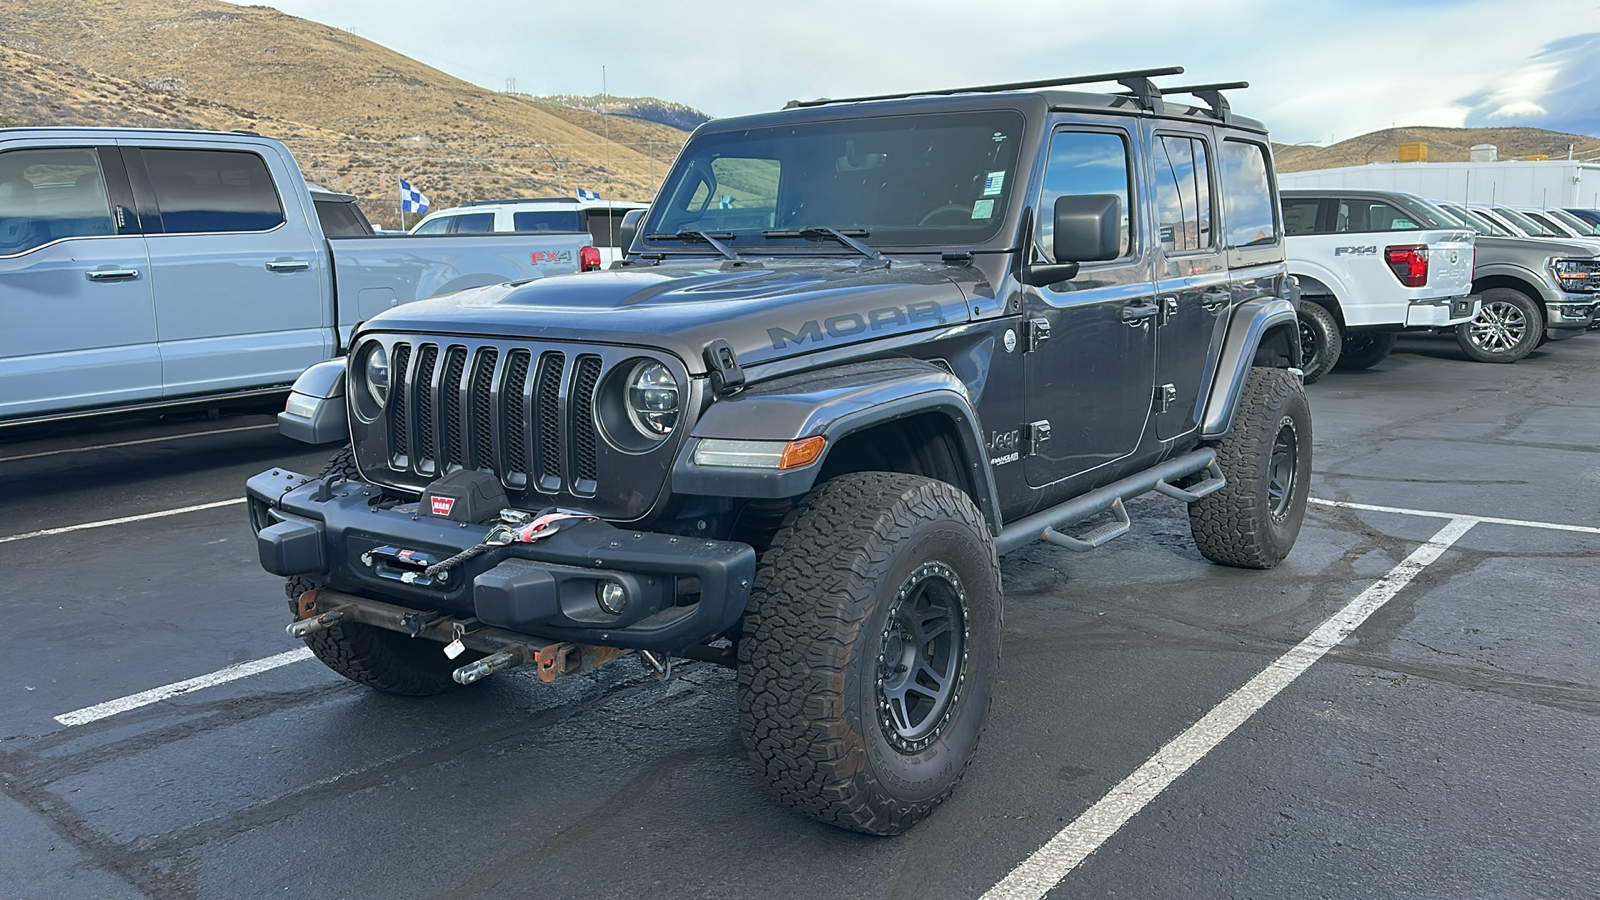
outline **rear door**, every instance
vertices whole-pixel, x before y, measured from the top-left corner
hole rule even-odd
[[[166,397],[288,384],[309,366],[332,355],[328,262],[307,196],[276,154],[270,162],[260,145],[192,145],[144,142],[123,151],[146,227]]]
[[[1175,129],[1161,128],[1151,138],[1153,212],[1159,246],[1156,266],[1158,315],[1155,403],[1158,436],[1164,441],[1189,432],[1197,426],[1206,387],[1213,374],[1207,362],[1218,357],[1211,349],[1222,342],[1232,298],[1226,261],[1216,232],[1214,146],[1210,129],[1198,128]]]
[[[161,375],[148,255],[116,150],[79,141],[42,139],[11,150],[0,144],[0,419],[159,398]]]

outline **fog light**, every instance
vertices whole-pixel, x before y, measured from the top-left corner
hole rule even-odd
[[[621,615],[626,608],[627,600],[624,588],[616,582],[604,581],[596,583],[596,598],[599,605],[604,612],[611,615]]]

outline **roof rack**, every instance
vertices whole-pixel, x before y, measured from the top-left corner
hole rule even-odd
[[[792,100],[785,105],[785,109],[808,108],[834,104],[900,99],[924,96],[943,96],[966,93],[992,93],[1105,82],[1116,82],[1130,89],[1127,96],[1135,96],[1144,108],[1159,112],[1161,108],[1161,90],[1148,79],[1158,76],[1183,74],[1184,70],[1181,66],[1166,67],[1021,82],[834,99],[824,98],[806,101]]]
[[[477,200],[469,201],[459,204],[462,207],[474,207],[478,206],[552,202],[578,204],[579,200],[575,197],[538,197],[534,198],[512,198]]]
[[[1163,86],[1159,89],[1165,94],[1188,94],[1196,97],[1206,104],[1217,118],[1225,124],[1231,124],[1233,120],[1232,108],[1220,91],[1247,89],[1250,82],[1240,81],[1176,86]],[[1136,96],[1131,92],[1124,92],[1122,96]]]

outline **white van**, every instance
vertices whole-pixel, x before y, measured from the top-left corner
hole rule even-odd
[[[519,233],[588,232],[601,255],[602,268],[606,268],[622,257],[624,248],[620,246],[621,220],[631,210],[648,208],[648,204],[634,201],[590,200],[556,197],[475,201],[460,206],[431,212],[411,229],[412,234]]]

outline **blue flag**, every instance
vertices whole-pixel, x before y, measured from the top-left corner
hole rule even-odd
[[[581,188],[577,188],[577,196],[579,200],[597,201],[601,199],[598,192],[591,191]]]
[[[404,179],[399,179],[401,207],[402,212],[424,214],[429,210],[428,198]]]

